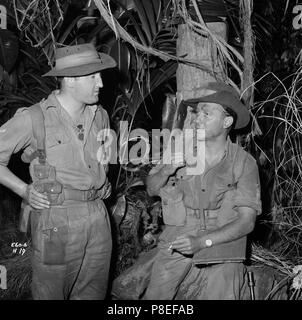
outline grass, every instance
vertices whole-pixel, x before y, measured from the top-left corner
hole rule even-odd
[[[31,253],[30,242],[25,241],[24,234],[20,233],[17,229],[15,225],[11,224],[0,230],[0,246],[1,250],[0,254],[0,265],[6,266],[7,272],[7,290],[0,290],[0,300],[23,300],[30,299],[31,267],[31,263],[30,259]],[[13,253],[11,245],[13,242],[17,242],[22,243],[27,242],[28,246],[25,251],[23,255],[18,252],[15,254]]]

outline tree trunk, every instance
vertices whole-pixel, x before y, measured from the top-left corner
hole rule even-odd
[[[216,79],[223,80],[225,77],[223,65],[224,63],[214,50],[210,40],[206,37],[200,35],[193,31],[185,24],[181,24],[178,28],[177,55],[180,56],[184,56],[189,59],[203,62],[212,70],[215,75]],[[193,66],[189,66],[184,64],[179,64],[177,72],[177,101],[179,102],[183,99],[195,98],[193,90],[199,87],[203,86],[207,83],[216,80],[213,76],[206,72]],[[225,39],[227,39],[227,25],[223,22],[206,23],[212,33],[216,34]]]

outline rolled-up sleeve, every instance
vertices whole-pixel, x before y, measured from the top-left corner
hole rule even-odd
[[[257,211],[257,215],[261,214],[261,207],[260,186],[260,182],[258,169],[256,161],[252,157],[248,157],[245,162],[245,164],[241,175],[238,181],[234,199],[234,208],[243,207],[249,207],[254,209]]]
[[[10,159],[11,155],[18,152],[22,149],[27,148],[30,144],[32,140],[32,124],[29,112],[26,108],[22,108],[17,111],[13,118],[8,121],[2,126],[0,128],[0,165],[7,166]]]

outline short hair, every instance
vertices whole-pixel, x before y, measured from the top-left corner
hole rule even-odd
[[[64,77],[60,76],[58,77],[56,77],[57,90],[58,88],[59,90],[62,89],[62,84]]]

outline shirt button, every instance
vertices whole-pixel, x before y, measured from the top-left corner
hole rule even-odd
[[[57,232],[58,230],[55,226],[53,229],[54,232]]]
[[[202,189],[202,192],[205,192],[205,189]]]
[[[91,165],[88,165],[89,170],[91,167]]]

